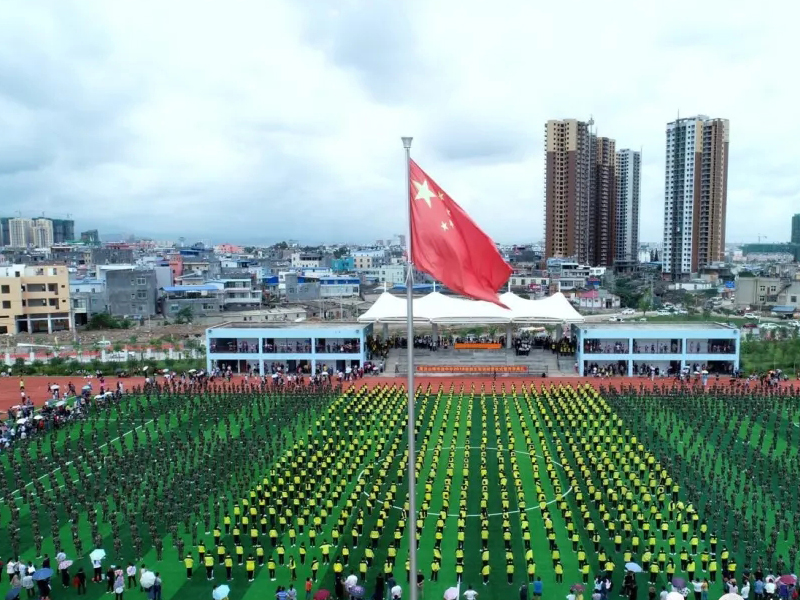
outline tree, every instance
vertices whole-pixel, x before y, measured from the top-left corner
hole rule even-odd
[[[639,299],[638,306],[639,310],[641,310],[644,316],[647,311],[651,309],[652,305],[652,299],[649,294],[645,294]]]
[[[341,258],[349,254],[349,248],[345,246],[340,246],[333,251],[333,254],[334,258]]]
[[[175,319],[175,323],[180,324],[184,324],[193,322],[193,314],[191,306],[183,306],[176,314]]]

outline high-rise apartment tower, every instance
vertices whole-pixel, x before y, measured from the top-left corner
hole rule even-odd
[[[725,119],[713,119],[706,116],[694,116],[667,123],[666,144],[663,266],[663,273],[673,280],[688,279],[705,266],[724,259],[727,198],[727,181],[729,154],[729,121]]]
[[[589,123],[572,119],[547,121],[545,128],[545,149],[546,153],[545,176],[545,248],[546,258],[574,258],[585,263],[589,261],[589,206],[592,157],[592,143]]]
[[[616,195],[615,262],[631,264],[638,262],[639,236],[639,219],[641,188],[641,152],[625,149],[616,152]]]
[[[596,136],[592,129],[593,121],[584,122],[573,119],[547,121],[545,128],[546,163],[545,168],[545,258],[571,258],[593,266],[613,266],[616,249],[616,210],[617,196],[615,140]]]

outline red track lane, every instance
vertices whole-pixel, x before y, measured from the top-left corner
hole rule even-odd
[[[482,385],[489,391],[493,383],[498,391],[503,384],[508,389],[513,382],[518,389],[521,384],[538,386],[555,384],[576,385],[586,383],[607,388],[613,386],[619,389],[623,386],[633,386],[638,389],[641,385],[650,390],[654,385],[671,387],[675,383],[673,379],[668,379],[626,378],[621,377],[609,378],[554,377],[545,379],[541,378],[498,377],[494,380],[490,377],[470,377],[466,376],[446,377],[430,377],[417,376],[415,380],[416,386],[431,384],[433,389],[438,389],[440,384],[448,388],[454,383],[458,389],[462,384],[467,391],[473,383],[478,391]],[[59,377],[32,376],[24,378],[26,392],[33,400],[38,408],[50,397],[49,385],[59,384],[63,393],[70,381],[79,389],[88,381],[81,377]],[[19,377],[1,377],[0,382],[0,411],[4,411],[20,402]],[[350,385],[373,387],[383,385],[405,385],[406,378],[366,377]],[[144,377],[131,377],[121,379],[126,390],[143,385]],[[107,390],[115,390],[117,377],[106,377],[105,386]],[[93,393],[98,393],[99,385],[98,380],[92,377]],[[724,376],[719,383],[720,387],[727,388],[730,380]],[[235,376],[234,382],[241,383],[244,379]],[[712,378],[709,382],[709,387],[715,384]],[[789,382],[785,385],[790,385],[796,382]]]

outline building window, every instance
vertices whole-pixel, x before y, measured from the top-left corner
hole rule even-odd
[[[4,285],[0,286],[0,293],[7,294],[11,293],[10,292],[10,286],[8,285]]]
[[[6,300],[2,301],[2,305],[3,309],[10,309],[11,307],[11,302],[9,301],[4,301]]]
[[[137,293],[137,298],[139,299],[146,300],[147,298],[147,290],[139,290]]]
[[[796,295],[792,295],[790,298],[790,302],[793,303],[797,303],[797,297]]]
[[[140,286],[144,286],[147,285],[147,281],[145,277],[138,277],[136,281],[136,284]]]

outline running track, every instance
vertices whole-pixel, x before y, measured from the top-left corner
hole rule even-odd
[[[414,378],[417,386],[431,384],[435,390],[442,383],[447,389],[453,382],[458,388],[462,383],[467,391],[473,383],[478,391],[483,384],[489,390],[493,382],[498,390],[502,384],[508,389],[513,382],[518,389],[522,383],[529,385],[548,385],[561,383],[574,386],[583,383],[606,387],[613,386],[618,389],[623,386],[633,386],[638,389],[640,385],[644,385],[645,389],[650,389],[655,385],[672,387],[673,379],[658,379],[654,381],[643,378],[624,378],[620,377],[603,379],[574,377],[532,378],[498,377],[495,381],[490,377],[418,377]],[[50,399],[49,385],[56,384],[60,385],[63,392],[71,380],[78,390],[86,383],[82,377],[59,377],[33,376],[24,378],[26,392],[33,399],[36,406],[41,407],[46,399]],[[3,411],[20,402],[19,377],[1,377],[0,382],[0,410]],[[359,387],[365,385],[372,387],[379,385],[405,385],[406,378],[365,377],[354,384]],[[121,379],[126,390],[144,383],[144,377],[133,377]],[[115,390],[117,377],[106,377],[105,382],[106,390]],[[93,394],[99,393],[99,382],[92,378]],[[723,377],[720,381],[720,387],[727,388],[729,379]],[[243,382],[241,377],[235,377],[234,382]],[[713,385],[713,380],[709,380],[709,386]]]

